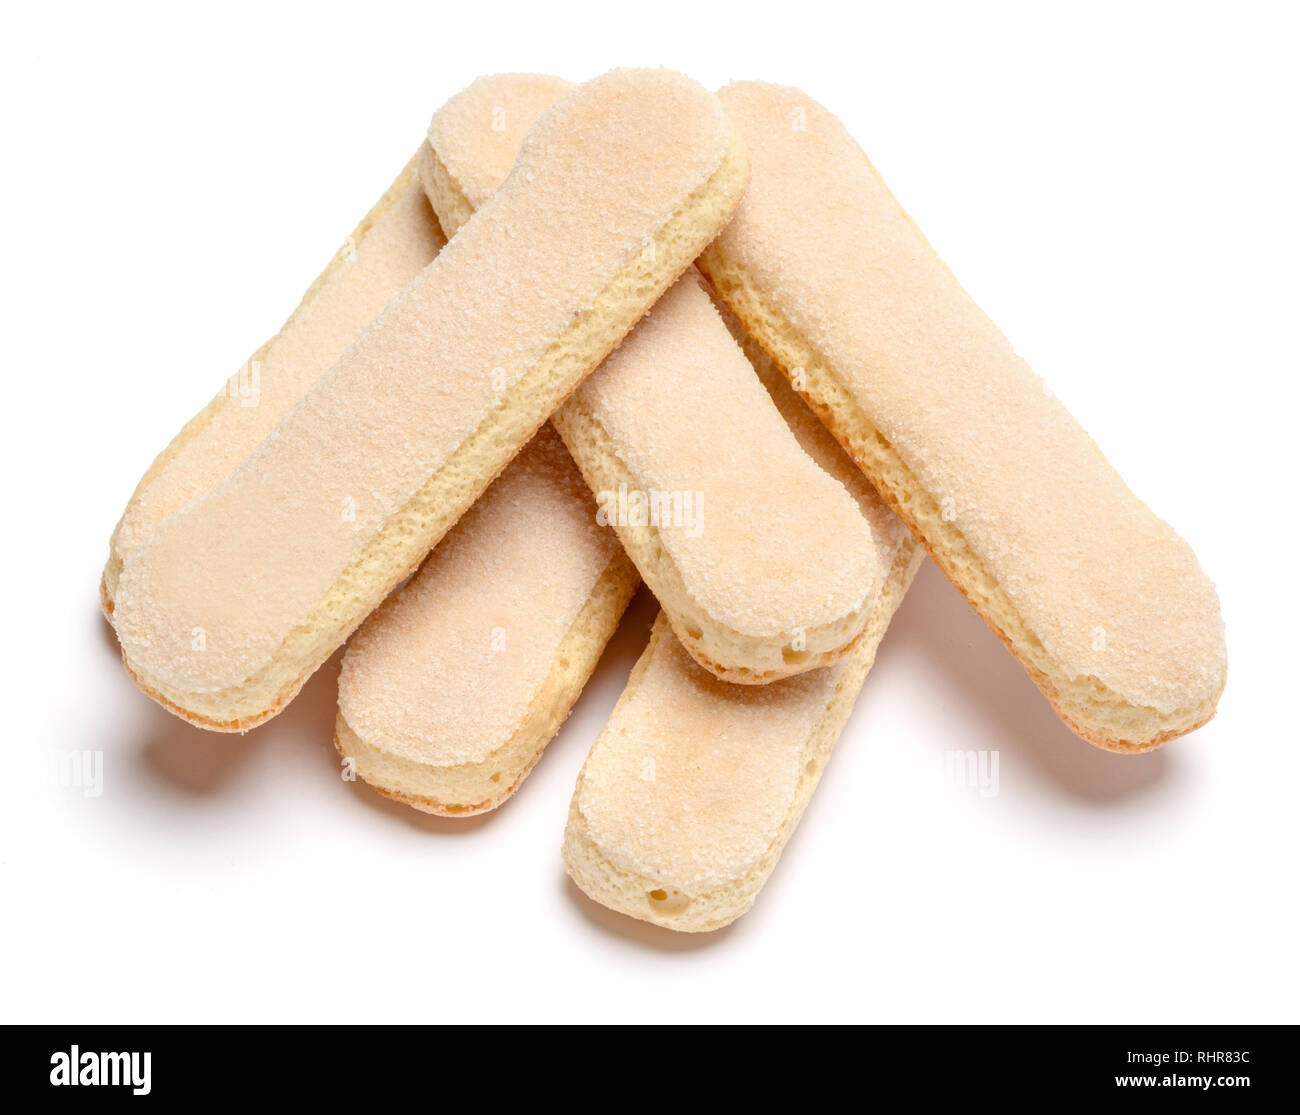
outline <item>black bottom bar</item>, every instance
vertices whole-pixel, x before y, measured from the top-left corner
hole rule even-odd
[[[0,1096],[48,1101],[76,1095],[89,1102],[111,1099],[218,1102],[271,1095],[307,1102],[361,1100],[370,1105],[404,1099],[440,1106],[461,1101],[559,1102],[566,1096],[582,1107],[616,1095],[660,1096],[677,1106],[683,1086],[694,1107],[703,1088],[736,1102],[747,1080],[768,1104],[789,1093],[771,1090],[793,1080],[806,1103],[834,1103],[846,1088],[860,1103],[902,1095],[912,1100],[1112,1100],[1129,1093],[1139,1100],[1204,1096],[1238,1106],[1251,1100],[1294,1099],[1300,1072],[1294,1027],[866,1027],[835,1035],[817,1028],[789,1029],[765,1038],[754,1028],[740,1035],[684,1033],[668,1028],[592,1028],[579,1035],[492,1034],[479,1027],[50,1026],[8,1028],[4,1031]]]

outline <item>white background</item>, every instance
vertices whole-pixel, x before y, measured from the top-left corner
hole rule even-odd
[[[1294,5],[937,5],[494,2],[487,4],[221,4],[199,17],[180,5],[26,5],[7,14],[2,54],[5,404],[6,774],[0,783],[3,1020],[500,1020],[1296,1021],[1298,749],[1294,722],[1297,307],[1297,29]],[[641,597],[574,715],[516,799],[475,821],[431,820],[341,780],[330,739],[337,659],[278,720],[242,738],[202,733],[158,710],[125,678],[95,593],[110,531],[139,475],[168,439],[281,323],[319,269],[413,151],[434,108],[480,73],[531,68],[578,79],[624,64],[670,64],[712,86],[743,77],[796,83],[839,113],[956,274],[1087,427],[1131,486],[1187,536],[1222,594],[1232,669],[1217,720],[1150,757],[1122,758],[1093,750],[1063,730],[1027,678],[931,565],[925,568],[897,618],[818,794],[754,910],[726,932],[682,938],[593,906],[567,882],[558,849],[573,779],[643,642],[654,607]],[[43,760],[73,748],[105,751],[102,797],[45,785]],[[943,755],[955,748],[999,751],[1001,794],[987,798],[944,777]]]

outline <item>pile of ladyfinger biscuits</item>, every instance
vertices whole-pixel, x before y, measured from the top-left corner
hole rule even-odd
[[[958,284],[835,116],[795,88],[736,83],[715,94],[670,70],[616,70],[580,86],[535,74],[483,77],[439,108],[417,153],[346,242],[282,329],[165,448],[138,485],[112,538],[101,594],[131,679],[164,708],[205,729],[242,732],[275,716],[343,643],[335,740],[345,768],[382,794],[426,812],[463,817],[496,808],[517,789],[569,713],[641,580],[662,608],[625,690],[585,761],[569,807],[562,856],[585,894],[616,911],[682,931],[716,930],[750,908],[805,808],[916,568],[927,552],[1010,650],[1073,733],[1117,753],[1144,753],[1207,722],[1225,683],[1226,657],[1219,599],[1188,545],[1128,489],[1090,438]]]

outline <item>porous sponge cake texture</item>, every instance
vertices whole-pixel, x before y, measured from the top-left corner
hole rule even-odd
[[[272,713],[426,552],[564,397],[681,271],[733,211],[745,181],[745,162],[713,100],[689,80],[665,72],[619,71],[573,92],[537,128],[512,179],[295,408],[224,485],[167,520],[124,571],[123,586],[135,578],[132,608],[119,610],[118,625],[129,664],[144,688],[213,727],[242,726]],[[196,655],[189,640],[194,627],[207,632],[206,650]]]
[[[775,405],[804,450],[843,483],[872,525],[876,559],[887,572],[863,633],[847,657],[835,665],[758,690],[738,688],[715,679],[689,660],[666,634],[662,617],[614,712],[584,766],[571,803],[563,853],[571,874],[584,892],[611,909],[673,929],[696,932],[719,928],[746,912],[769,877],[809,801],[873,660],[878,646],[921,561],[923,550],[773,365],[730,316],[726,322],[745,349]]]
[[[894,200],[840,122],[797,90],[745,83],[722,91],[726,111],[755,148],[753,181],[738,215],[700,262],[722,296],[787,373],[799,368],[806,396],[958,585],[1023,662],[1068,724],[1091,742],[1124,750],[1145,750],[1208,719],[1222,686],[1227,662],[1217,596],[1187,545],[1128,490],[1084,432],[968,297]]]
[[[463,201],[464,221],[493,196],[514,168],[524,138],[541,115],[571,88],[571,83],[557,77],[524,73],[483,76],[447,101],[432,117],[427,134],[427,148],[437,155],[449,182],[455,183],[455,192]],[[450,236],[465,222],[453,219],[451,226],[443,225]]]
[[[896,551],[862,638],[842,662],[759,688],[733,685],[715,678],[687,656],[661,617],[620,701],[584,765],[570,807],[564,845],[565,864],[578,886],[595,900],[624,914],[681,931],[707,931],[723,927],[747,911],[771,874],[812,795],[874,659],[880,641],[918,566],[923,553],[906,538]]]
[[[556,417],[563,435],[575,410],[598,423],[612,453],[637,489],[699,494],[697,531],[675,526],[657,534],[682,586],[680,596],[700,604],[717,627],[779,651],[794,629],[804,628],[811,652],[838,649],[860,631],[879,577],[870,528],[849,494],[807,455],[792,436],[692,270],[680,279],[624,342],[580,388]],[[585,441],[565,436],[582,466]]]
[[[137,548],[166,516],[216,486],[248,455],[320,376],[330,368],[396,294],[434,258],[446,240],[420,186],[414,157],[346,240],[277,335],[253,354],[233,385],[229,384],[169,443],[140,481],[113,535],[101,589],[106,611],[111,614],[123,557]]]
[[[515,788],[571,707],[638,582],[635,573],[611,532],[596,525],[591,497],[558,436],[545,426],[459,522],[409,582],[370,617],[354,637],[343,660],[339,683],[340,749],[355,758],[362,778],[423,808],[443,812],[479,811]]]
[[[721,678],[756,684],[826,664],[843,655],[861,632],[882,572],[877,566],[869,526],[842,486],[827,476],[791,436],[693,271],[682,277],[553,418],[594,492],[670,493],[691,500],[692,524],[613,520],[618,536],[666,610],[674,629],[693,657]],[[455,228],[508,172],[510,147],[523,142],[534,120],[565,87],[559,80],[528,75],[498,75],[479,79],[435,114],[421,166],[427,191],[444,227]]]
[[[495,809],[518,789],[570,712],[640,580],[629,560],[620,550],[600,575],[582,608],[549,660],[549,669],[513,730],[492,750],[484,750],[482,757],[461,763],[433,762],[388,750],[353,731],[342,710],[336,719],[335,744],[341,755],[355,764],[356,773],[381,794],[425,812],[446,816],[469,816]],[[454,730],[455,721],[444,729]]]

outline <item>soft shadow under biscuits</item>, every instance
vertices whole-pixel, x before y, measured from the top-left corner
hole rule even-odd
[[[998,745],[1014,755],[1016,761],[1032,768],[1063,797],[1104,804],[1154,791],[1171,773],[1177,759],[1164,749],[1141,755],[1118,755],[1086,746],[1057,718],[1049,703],[995,636],[932,563],[925,562],[898,614],[888,644],[890,658],[916,658],[935,676],[932,685],[950,701],[961,704],[971,717],[989,723]]]

